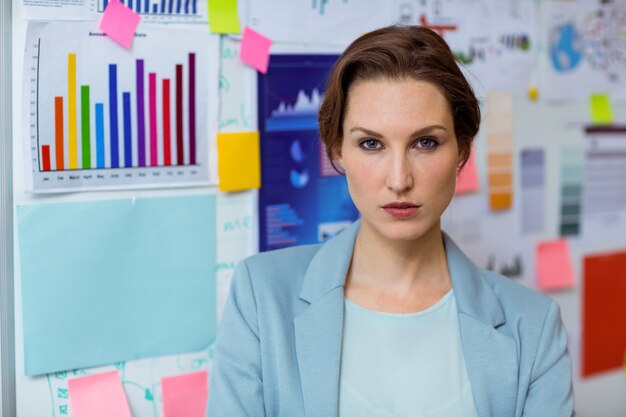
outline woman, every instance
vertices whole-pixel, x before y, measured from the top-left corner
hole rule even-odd
[[[224,311],[215,351],[208,416],[430,416],[572,416],[573,408],[570,361],[557,305],[548,298],[472,264],[440,229],[440,218],[454,194],[456,174],[468,158],[471,142],[477,133],[481,117],[477,101],[443,39],[428,29],[417,27],[387,27],[364,35],[346,49],[333,69],[319,115],[320,133],[332,161],[345,172],[352,198],[362,218],[324,245],[297,247],[256,255],[242,262],[236,270],[228,303]]]

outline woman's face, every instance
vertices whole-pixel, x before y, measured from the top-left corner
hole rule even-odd
[[[351,196],[362,217],[361,232],[371,233],[390,240],[416,240],[439,227],[440,217],[454,195],[457,167],[461,161],[452,115],[447,100],[433,84],[412,79],[398,80],[386,80],[356,81],[349,89],[343,128],[343,141],[335,159],[345,171]]]

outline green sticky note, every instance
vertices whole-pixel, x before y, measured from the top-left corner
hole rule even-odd
[[[592,123],[597,124],[611,124],[614,122],[613,113],[611,106],[609,95],[605,93],[601,94],[592,94],[590,98],[590,103],[591,117]]]
[[[241,33],[238,15],[237,0],[208,0],[209,20],[209,25],[212,33]]]

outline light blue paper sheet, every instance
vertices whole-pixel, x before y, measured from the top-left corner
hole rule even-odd
[[[74,203],[24,205],[17,208],[22,291],[25,373],[29,375],[108,364],[118,361],[201,350],[213,342],[216,333],[215,280],[215,197],[210,195],[115,200]]]

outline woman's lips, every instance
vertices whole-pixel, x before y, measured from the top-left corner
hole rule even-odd
[[[386,212],[395,218],[409,218],[414,216],[419,212],[420,206],[409,203],[392,203],[382,207]]]

